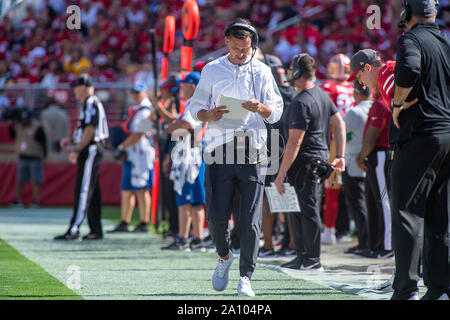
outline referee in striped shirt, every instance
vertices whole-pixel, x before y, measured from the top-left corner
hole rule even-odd
[[[74,93],[77,100],[82,103],[79,112],[79,117],[71,147],[69,138],[61,140],[61,146],[70,148],[69,158],[70,162],[77,164],[77,174],[75,188],[73,213],[68,230],[65,234],[55,237],[54,240],[74,240],[80,238],[79,228],[87,213],[88,223],[90,230],[89,234],[83,237],[83,240],[94,240],[103,238],[101,222],[101,193],[98,178],[100,165],[105,141],[108,137],[108,129],[106,117],[103,106],[98,97],[94,95],[94,89],[92,79],[86,74],[82,74],[76,80],[74,84]]]

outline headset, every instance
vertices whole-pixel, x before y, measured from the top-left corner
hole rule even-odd
[[[405,28],[406,26],[406,22],[408,22],[411,20],[412,16],[412,10],[408,0],[403,0],[403,4],[402,9],[400,15],[401,20],[399,23],[398,27],[401,28]],[[439,1],[437,0],[435,0],[435,6],[438,7],[439,5]]]
[[[250,63],[252,79],[253,87],[253,92],[256,100],[256,98],[257,98],[255,86],[253,67],[252,61],[255,54],[256,54],[257,48],[259,42],[259,38],[258,34],[256,30],[253,26],[243,23],[236,22],[230,24],[225,28],[224,33],[225,37],[229,37],[232,29],[243,29],[250,32],[251,34],[251,42],[252,54],[250,60],[242,64],[238,65],[243,66],[249,63]]]
[[[403,0],[403,4],[402,9],[400,15],[401,21],[406,22],[411,20],[412,16],[412,11],[408,1],[407,0]]]
[[[292,77],[291,79],[288,72],[287,77],[287,81],[284,82],[289,84],[294,87],[295,85],[295,80],[299,79],[302,76],[304,71],[300,63],[303,58],[311,55],[306,53],[302,53],[297,55],[293,57],[293,64]]]
[[[231,23],[225,28],[224,33],[225,37],[228,37],[230,34],[232,29],[243,29],[250,32],[252,34],[251,39],[251,47],[255,52],[259,42],[259,38],[258,34],[256,30],[253,26],[247,24],[241,23]]]
[[[296,56],[294,59],[292,76],[294,81],[302,77],[304,71],[300,63],[302,58],[309,56],[309,54],[305,53],[301,53],[303,54],[296,55]]]

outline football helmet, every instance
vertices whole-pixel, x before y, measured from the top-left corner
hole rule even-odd
[[[350,58],[344,54],[337,54],[333,56],[332,56],[329,61],[327,65],[327,77],[334,80],[343,81],[347,79],[350,76],[351,72],[350,62]]]

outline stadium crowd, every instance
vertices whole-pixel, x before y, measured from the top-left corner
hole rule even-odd
[[[14,17],[9,15],[4,17],[0,27],[0,70],[1,82],[24,84],[40,83],[50,88],[61,82],[71,82],[83,71],[88,71],[98,82],[114,82],[133,79],[139,71],[149,69],[151,45],[147,31],[150,27],[155,28],[159,39],[158,48],[161,48],[165,14],[170,12],[175,15],[177,26],[181,26],[181,0],[154,1],[144,0],[81,0],[68,2],[64,0],[41,0],[36,7],[30,6],[26,7],[26,16],[18,23],[14,23]],[[307,52],[320,61],[322,67],[333,53],[344,53],[348,55],[364,47],[371,47],[378,50],[386,57],[394,58],[394,42],[398,35],[397,27],[400,1],[336,0],[321,1],[313,0],[294,1],[286,0],[260,0],[242,1],[237,4],[226,0],[199,1],[201,20],[199,33],[195,43],[195,55],[199,57],[224,46],[221,36],[227,21],[238,16],[251,20],[261,36],[264,52],[277,54],[286,65],[294,53],[300,51]],[[364,23],[368,16],[365,9],[372,4],[379,5],[382,11],[381,29],[368,30]],[[81,30],[69,30],[66,25],[67,14],[65,10],[70,3],[81,7]],[[300,14],[302,21],[272,34],[271,39],[265,39],[266,32],[279,23]],[[442,22],[448,32],[449,10],[443,10]],[[175,47],[179,47],[183,43],[182,33],[177,31]],[[172,55],[173,62],[178,59],[177,53]],[[323,67],[318,76],[325,77]]]

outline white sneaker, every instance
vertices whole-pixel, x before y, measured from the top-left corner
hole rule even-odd
[[[229,259],[225,260],[221,258],[218,259],[218,262],[215,270],[212,277],[212,283],[213,289],[217,291],[224,291],[228,283],[229,274],[229,270],[231,265],[233,261],[233,256],[231,252],[229,254]]]
[[[324,269],[320,262],[310,263],[312,262],[305,262],[301,264],[299,270],[303,270],[320,271],[324,271]]]
[[[375,290],[383,290],[389,287],[392,287],[393,282],[395,275],[395,270],[394,270],[390,279],[379,285],[374,287]]]
[[[353,238],[350,236],[348,235],[344,235],[336,238],[337,243],[351,243],[353,242]]]
[[[238,296],[245,296],[254,297],[255,295],[254,291],[252,290],[250,280],[248,277],[244,276],[245,277],[240,277],[240,280],[237,288]]]
[[[335,228],[332,228],[324,227],[323,233],[321,233],[321,243],[324,244],[336,244]]]
[[[437,300],[450,300],[448,295],[444,293],[445,294],[442,294],[439,298],[438,296]]]

